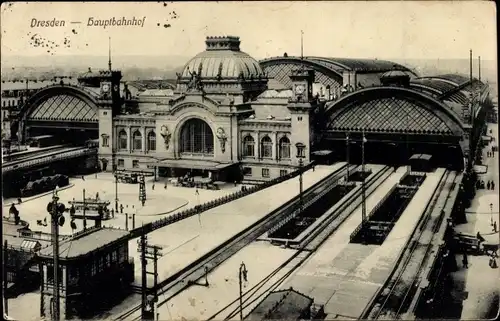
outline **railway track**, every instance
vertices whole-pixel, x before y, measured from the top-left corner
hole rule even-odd
[[[379,290],[377,298],[372,305],[366,312],[368,319],[399,319],[408,309],[420,283],[424,267],[428,261],[434,242],[436,233],[439,229],[443,221],[444,213],[443,209],[449,200],[451,193],[456,185],[457,173],[448,171],[442,177],[437,191],[434,195],[432,202],[419,222],[414,230],[404,253],[397,264],[394,273],[384,287]]]
[[[205,271],[209,272],[218,266],[230,257],[263,234],[292,211],[294,211],[300,196],[296,196],[290,201],[276,209],[257,222],[247,228],[234,237],[203,257],[191,264],[186,271],[182,271],[171,276],[158,284],[158,295],[161,301],[158,305],[158,307],[162,305],[170,299],[194,283],[205,275]],[[326,189],[333,185],[333,183],[344,177],[347,169],[347,164],[340,168],[320,181],[314,186],[311,187],[304,192],[303,200],[304,204],[308,204]],[[141,309],[139,302],[138,305],[127,311],[113,320],[128,320],[132,315],[134,320],[138,317],[133,314]],[[354,171],[358,166],[349,165],[349,170]]]
[[[318,232],[314,233],[313,237],[307,239],[293,255],[277,268],[262,280],[243,294],[243,310],[248,309],[259,303],[267,294],[277,289],[286,280],[305,262],[311,257],[315,252],[307,248],[311,245],[315,249],[319,248],[338,227],[360,206],[361,202],[360,198],[361,190],[342,201],[343,205],[339,206],[332,216],[317,228]],[[229,320],[237,316],[240,310],[239,303],[239,298],[237,298],[206,320],[221,320],[224,313],[227,316],[222,320]],[[367,197],[391,175],[386,175],[391,168],[385,167],[366,182],[366,189]],[[228,310],[231,312],[223,313]],[[332,207],[337,205],[335,203]]]

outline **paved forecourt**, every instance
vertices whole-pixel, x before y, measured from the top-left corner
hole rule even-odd
[[[228,240],[277,208],[286,203],[299,193],[299,178],[296,177],[247,196],[209,210],[152,232],[148,234],[148,243],[163,247],[163,255],[158,263],[159,280],[163,280],[173,274],[181,270],[222,243]],[[314,170],[310,169],[303,174],[303,186],[304,190],[312,186],[344,165],[344,162],[328,166],[316,166]],[[137,244],[134,239],[129,245],[130,255],[134,256],[135,262],[139,262],[140,255],[137,251]],[[140,264],[136,264],[136,282],[140,283]],[[147,281],[151,282],[152,278]]]
[[[404,234],[409,237],[412,227],[404,225],[415,219],[408,217],[414,216],[418,217],[427,203],[423,200],[431,196],[426,193],[429,189],[431,194],[439,180],[435,174],[430,174],[425,181],[400,219],[402,223],[395,226],[382,246],[372,245],[350,244],[350,235],[361,222],[361,206],[357,209],[321,247],[295,275],[284,284],[283,288],[292,287],[305,294],[313,297],[318,304],[325,304],[325,312],[332,317],[358,318],[365,306],[381,285],[390,271],[399,251],[406,241]],[[405,174],[406,168],[402,167],[388,178],[384,183],[367,198],[367,212],[371,211],[377,204],[380,199],[384,198]],[[417,209],[418,204],[422,209]]]
[[[133,227],[132,214],[135,214],[135,227],[139,226],[197,205],[232,193],[241,189],[241,185],[228,184],[222,185],[220,190],[214,190],[198,189],[198,196],[195,188],[177,187],[169,184],[166,188],[163,182],[155,182],[151,177],[146,180],[147,200],[144,208],[139,202],[139,184],[118,183],[119,204],[124,204],[124,214],[115,214],[115,218],[103,221],[103,225],[123,229],[127,228],[125,212],[129,214],[128,229]],[[83,189],[85,189],[86,198],[94,198],[98,192],[101,199],[110,201],[109,209],[115,209],[115,181],[113,175],[109,173],[99,173],[95,175],[88,175],[83,178],[70,178],[70,183],[72,187],[57,191],[61,202],[68,206],[68,202],[72,200],[83,200]],[[8,215],[8,207],[14,201],[22,219],[28,222],[32,230],[50,233],[50,217],[46,210],[47,203],[52,200],[52,194],[25,199],[21,204],[17,205],[17,201],[10,199],[4,200],[4,216]],[[83,229],[82,220],[75,220],[77,229],[72,231],[69,222],[60,228],[61,235],[68,235]],[[37,220],[45,220],[49,223],[45,226],[37,225]],[[87,220],[87,227],[94,226],[94,221]],[[69,214],[66,214],[67,222],[69,221]]]

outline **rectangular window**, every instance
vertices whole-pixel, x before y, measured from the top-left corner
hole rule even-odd
[[[245,167],[244,166],[243,171],[244,176],[252,176],[252,168],[250,167]]]
[[[96,262],[92,262],[91,265],[91,276],[92,276],[96,275],[97,271],[97,264]]]
[[[132,163],[132,167],[135,168],[139,168],[139,161],[137,160],[133,160]]]
[[[280,176],[286,176],[287,174],[287,170],[280,170]]]
[[[262,177],[270,177],[270,172],[268,168],[263,168],[262,171]]]
[[[103,147],[109,147],[109,137],[107,136],[103,136]]]
[[[124,167],[124,159],[118,159],[118,167]]]

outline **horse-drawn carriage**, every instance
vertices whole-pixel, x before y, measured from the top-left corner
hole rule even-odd
[[[496,255],[498,251],[499,244],[490,243],[483,240],[480,240],[477,236],[459,233],[454,236],[454,240],[459,249],[476,254]]]
[[[185,176],[186,177],[181,177],[173,178],[169,180],[172,184],[173,186],[192,187],[207,189],[214,190],[219,190],[219,189],[218,185],[214,183],[212,179],[208,177],[201,177],[197,176],[193,177]]]
[[[119,181],[123,183],[133,184],[137,184],[138,182],[138,174],[136,173],[118,172],[115,174],[118,180]]]

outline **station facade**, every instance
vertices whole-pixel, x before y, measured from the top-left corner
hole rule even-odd
[[[110,70],[97,73],[89,72],[79,78],[79,84],[50,85],[37,91],[19,108],[19,136],[25,138],[42,132],[57,135],[66,139],[99,139],[98,161],[102,169],[110,171],[114,168],[136,171],[148,171],[158,176],[181,176],[189,172],[195,175],[209,176],[215,180],[234,180],[259,181],[271,179],[296,169],[301,158],[306,163],[320,155],[332,155],[333,159],[344,160],[347,156],[346,140],[352,140],[351,161],[360,163],[360,142],[363,133],[368,140],[366,161],[403,164],[415,153],[435,155],[436,165],[463,168],[471,157],[483,131],[485,116],[489,113],[483,106],[489,95],[488,86],[477,79],[455,75],[418,77],[408,68],[388,61],[310,57],[291,57],[287,55],[257,61],[241,50],[239,37],[207,37],[205,50],[188,61],[175,81],[177,86],[134,96],[121,80],[121,72]],[[296,145],[305,146],[299,155]]]
[[[117,167],[140,170],[155,170],[159,176],[180,176],[189,171],[218,180],[241,180],[243,175],[250,180],[265,180],[284,175],[298,166],[298,159],[303,156],[303,163],[309,162],[309,153],[313,139],[312,112],[318,103],[311,93],[315,75],[309,70],[296,70],[291,76],[294,90],[283,95],[268,95],[268,78],[257,61],[240,50],[240,40],[236,37],[208,37],[206,41],[206,50],[188,61],[177,80],[178,84],[173,97],[168,97],[158,102],[156,107],[140,114],[113,116],[104,105],[99,110],[99,134],[100,138],[99,157],[104,163],[111,164],[115,161]],[[304,155],[297,155],[296,144],[304,145]],[[106,90],[109,86],[103,85],[102,90]]]

